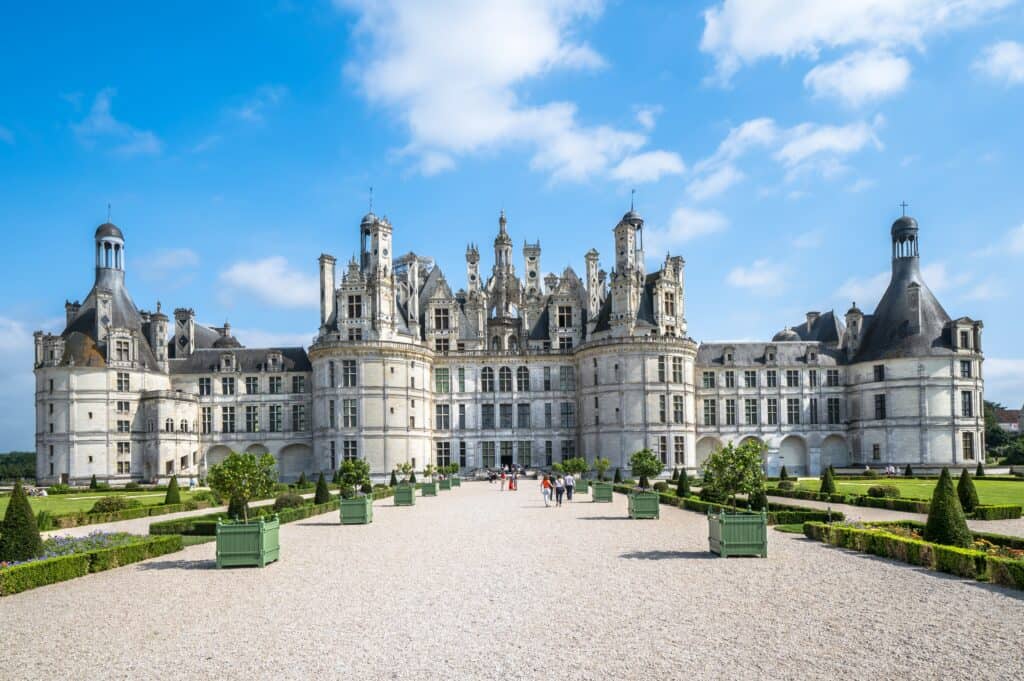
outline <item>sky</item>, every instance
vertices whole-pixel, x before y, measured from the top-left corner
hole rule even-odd
[[[984,320],[986,397],[1017,408],[1024,400],[1024,321],[1015,302],[1024,282],[1024,132],[1024,0],[709,0],[677,3],[574,0],[473,1],[312,0],[308,2],[7,3],[0,29],[0,219],[6,241],[6,292],[0,302],[0,449],[33,449],[32,331],[61,332],[64,300],[84,299],[93,281],[92,234],[108,213],[125,234],[128,288],[140,309],[192,307],[204,324],[230,323],[244,345],[309,344],[318,326],[318,256],[326,251],[345,263],[358,249],[358,223],[371,204],[394,225],[394,252],[433,256],[454,290],[465,286],[465,246],[480,244],[483,272],[490,271],[499,210],[505,209],[521,272],[521,244],[540,240],[543,271],[583,270],[583,254],[593,246],[612,269],[612,229],[633,200],[643,218],[647,268],[656,269],[669,251],[686,258],[688,333],[699,340],[766,339],[812,310],[872,309],[889,281],[890,223],[906,208],[919,222],[924,277],[950,315]]]

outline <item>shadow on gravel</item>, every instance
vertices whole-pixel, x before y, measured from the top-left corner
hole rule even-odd
[[[621,554],[620,558],[639,560],[666,560],[679,559],[677,560],[692,559],[701,560],[714,559],[716,556],[707,551],[638,551]]]
[[[331,522],[329,521],[327,522],[299,522],[293,523],[297,526],[338,526],[341,524],[340,521],[335,521]]]
[[[211,559],[205,560],[180,560],[162,561],[142,563],[138,566],[142,570],[201,570],[216,569],[216,561]]]
[[[623,520],[633,520],[627,516],[582,516],[578,518],[581,520],[588,520],[592,521],[596,520],[607,521],[612,520],[616,521]]]

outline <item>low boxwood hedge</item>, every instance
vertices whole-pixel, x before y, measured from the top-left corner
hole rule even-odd
[[[101,523],[129,520],[207,508],[212,504],[207,501],[189,501],[181,504],[142,506],[109,513],[94,513],[78,512],[53,516],[56,527],[63,529]]]
[[[768,525],[785,524],[796,524],[811,521],[842,521],[845,517],[843,513],[836,511],[830,513],[826,511],[795,506],[787,506],[769,503],[768,508],[767,519]],[[738,509],[730,506],[704,501],[694,496],[681,498],[670,492],[660,492],[659,497],[660,503],[683,509],[706,514],[709,510],[716,511],[724,510],[733,511]],[[634,491],[634,487],[622,484],[613,486],[614,491],[626,494]]]
[[[979,520],[994,520],[1017,519],[1022,517],[1022,507],[1015,505],[978,505],[973,512],[967,517]]]

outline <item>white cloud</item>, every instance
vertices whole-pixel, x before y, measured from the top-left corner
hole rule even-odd
[[[1019,254],[1024,253],[1024,223],[1019,226],[1014,228],[1009,231],[1007,236],[1009,249],[1014,253]]]
[[[800,234],[792,240],[792,244],[795,248],[802,249],[812,249],[820,247],[824,242],[824,234],[822,230],[811,230]]]
[[[441,0],[429,3],[359,0],[335,0],[335,4],[357,14],[355,35],[364,40],[358,58],[346,66],[346,73],[358,83],[367,99],[396,113],[408,128],[409,140],[402,152],[419,159],[418,168],[428,174],[452,168],[459,157],[506,148],[525,148],[531,156],[530,167],[550,174],[554,181],[579,181],[602,174],[645,145],[646,135],[605,125],[586,125],[579,121],[575,103],[564,101],[533,103],[525,101],[522,91],[526,85],[557,71],[595,70],[604,67],[604,61],[589,45],[574,38],[579,26],[601,14],[603,3],[593,0],[535,0],[513,3],[481,3],[470,0]],[[653,122],[653,112],[640,123]]]
[[[971,274],[962,270],[951,271],[945,262],[934,262],[920,268],[922,278],[931,290],[936,293],[959,290],[970,282],[972,278]]]
[[[263,348],[284,347],[308,347],[317,334],[314,329],[306,333],[297,333],[275,332],[258,329],[232,327],[232,335],[247,347]]]
[[[658,150],[639,153],[625,158],[611,171],[610,176],[614,179],[635,184],[659,181],[663,175],[676,175],[684,172],[685,166],[681,157],[676,153]]]
[[[116,91],[111,88],[106,88],[98,93],[94,99],[90,112],[84,120],[71,126],[79,142],[88,148],[93,148],[98,143],[109,144],[111,153],[122,156],[157,155],[163,151],[163,143],[153,132],[136,128],[113,117],[111,110],[111,100]]]
[[[804,85],[816,96],[836,99],[854,107],[898,93],[905,88],[911,72],[911,65],[907,59],[895,56],[883,50],[875,50],[867,52],[855,52],[832,63],[815,66],[804,78]]]
[[[998,42],[988,46],[983,50],[982,54],[973,64],[973,68],[979,73],[989,78],[1000,82],[1007,86],[1024,84],[1024,44],[1010,40]]]
[[[961,297],[962,300],[969,301],[976,301],[980,302],[993,300],[1005,297],[1005,287],[993,278],[988,278],[969,287]]]
[[[1008,254],[1018,255],[1024,253],[1024,222],[1020,225],[1010,229],[1007,233],[993,244],[972,252],[972,255],[978,257],[984,257]]]
[[[636,113],[636,121],[646,130],[652,130],[655,126],[655,119],[663,110],[661,106],[646,106],[642,107],[638,107]]]
[[[787,140],[773,156],[791,170],[811,161],[833,158],[850,154],[859,151],[869,144],[873,144],[877,149],[881,149],[882,145],[875,132],[875,128],[880,126],[885,120],[878,116],[872,124],[863,121],[842,126],[822,125],[808,123],[800,124],[787,131]]]
[[[843,300],[854,302],[863,309],[873,310],[886,290],[892,274],[887,271],[868,277],[852,277],[843,282],[837,290],[835,296]]]
[[[281,85],[266,85],[259,88],[257,92],[239,106],[229,110],[232,115],[244,121],[251,123],[260,123],[264,122],[267,110],[281,101],[288,93],[288,89]]]
[[[0,126],[0,141],[8,144],[13,145],[15,141],[14,133],[9,129],[1,125]]]
[[[232,298],[237,294],[249,294],[266,303],[282,307],[300,308],[305,307],[316,307],[319,303],[319,281],[317,277],[291,269],[286,259],[280,256],[274,256],[261,260],[236,262],[220,274],[220,278],[231,290]]]
[[[191,281],[194,270],[200,263],[199,255],[189,248],[174,248],[159,251],[140,257],[137,269],[143,278],[153,281],[163,280],[173,277],[179,282]]]
[[[33,329],[41,328],[46,331],[57,333],[63,328],[63,318],[41,322],[31,322],[0,316],[0,451],[15,450],[34,451],[34,404],[31,398],[35,389],[35,378],[33,374],[34,348]]]
[[[659,257],[661,253],[668,252],[693,239],[726,230],[728,226],[728,220],[720,213],[716,211],[703,211],[681,206],[673,212],[665,228],[661,228],[648,226],[645,230],[645,248],[652,257]]]
[[[728,273],[726,279],[727,283],[734,287],[747,289],[760,295],[777,295],[784,289],[786,272],[784,267],[767,259],[758,259],[749,266],[737,266]]]
[[[214,134],[212,135],[208,135],[195,144],[190,151],[195,154],[199,154],[214,148],[220,144],[223,140],[222,136]]]
[[[984,364],[985,378],[985,395],[986,399],[1006,404],[1013,408],[1021,403],[1021,396],[1024,392],[1024,359],[986,357]]]
[[[875,180],[866,178],[860,178],[848,187],[848,191],[852,193],[860,193],[875,186],[876,182]]]
[[[702,201],[720,195],[745,178],[744,174],[734,166],[730,164],[726,164],[703,176],[699,176],[690,181],[686,188],[688,196],[695,201]]]

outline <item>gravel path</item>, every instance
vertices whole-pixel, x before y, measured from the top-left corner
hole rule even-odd
[[[706,521],[701,515],[663,506],[661,521],[626,520],[626,497],[616,494],[614,504],[581,503],[544,509],[533,482],[510,494],[486,483],[466,483],[462,488],[397,509],[389,499],[377,502],[373,525],[342,527],[333,513],[289,524],[281,528],[282,560],[264,569],[213,570],[214,544],[192,546],[181,553],[0,599],[0,621],[19,624],[4,631],[0,662],[6,678],[126,678],[310,679],[315,678],[416,679],[793,678],[1007,679],[1024,677],[1024,594],[937,574],[770,531],[769,559],[717,559],[706,553]]]

